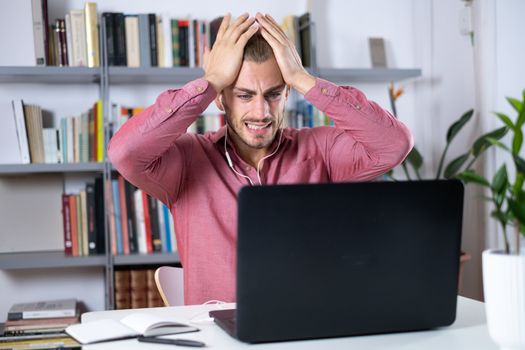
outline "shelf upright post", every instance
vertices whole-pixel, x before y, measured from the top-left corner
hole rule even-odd
[[[306,25],[310,27],[310,67],[313,75],[317,77],[318,75],[317,59],[316,34],[316,26],[315,22],[310,20],[308,24]]]
[[[105,253],[106,257],[105,272],[105,308],[108,310],[114,309],[114,302],[113,257],[111,251],[111,242],[109,228],[109,220],[108,215],[112,215],[109,211],[111,198],[112,194],[111,189],[111,165],[107,157],[107,146],[109,142],[110,133],[109,96],[109,74],[107,54],[106,25],[104,16],[100,16],[99,44],[100,50],[100,97],[102,105],[103,114],[104,136],[104,155],[103,162],[104,166],[103,177],[103,186],[105,209],[104,221],[105,233]]]

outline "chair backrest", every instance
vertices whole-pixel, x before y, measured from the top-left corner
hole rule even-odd
[[[167,266],[161,266],[155,272],[155,281],[165,306],[179,306],[184,305],[184,287],[183,270],[182,268]]]

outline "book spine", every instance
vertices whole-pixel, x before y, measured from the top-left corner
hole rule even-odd
[[[159,228],[160,237],[161,245],[161,250],[164,254],[165,253],[169,251],[167,248],[167,235],[166,226],[164,220],[164,211],[163,209],[164,205],[160,200],[156,200],[157,202],[157,213]]]
[[[120,204],[119,187],[117,178],[111,181],[113,200],[114,212],[114,218],[116,233],[117,250],[117,254],[123,254],[123,240],[121,223],[122,221],[120,209]]]
[[[149,31],[150,53],[150,58],[151,66],[155,66],[154,67],[158,66],[157,53],[158,48],[157,47],[157,34],[156,15],[154,14],[148,14],[149,23],[148,21],[149,28],[148,33]]]
[[[143,191],[142,194],[142,198],[144,217],[145,232],[147,253],[149,254],[153,252],[152,231],[150,214],[148,194],[147,193]]]
[[[96,220],[95,224],[96,236],[96,254],[105,254],[106,240],[105,214],[106,215],[105,209],[104,194],[103,178],[99,176],[95,178],[94,188],[95,192],[95,212]]]
[[[138,14],[139,30],[140,55],[140,67],[151,67],[150,45],[149,30],[149,16],[146,14]]]
[[[88,254],[93,255],[97,254],[97,243],[96,220],[96,216],[95,189],[95,185],[92,183],[88,183],[85,190],[86,192],[87,221],[88,227]]]
[[[66,46],[67,58],[68,66],[72,66],[73,62],[73,58],[72,39],[72,34],[71,27],[72,27],[70,14],[66,14],[65,17],[65,25],[64,29],[65,33]]]
[[[21,158],[22,164],[28,164],[31,162],[29,150],[26,126],[24,115],[24,108],[22,100],[13,100],[12,103],[17,133],[18,142],[20,151]]]
[[[115,50],[116,60],[115,64],[118,66],[127,66],[126,41],[125,18],[123,13],[115,13],[114,24],[114,29],[113,31],[115,35]]]
[[[169,252],[173,252],[173,246],[171,234],[170,221],[169,217],[170,215],[169,211],[166,205],[163,204],[162,206],[163,222],[165,227],[166,237],[166,251]]]
[[[70,17],[71,25],[70,29],[71,33],[72,60],[70,63],[71,66],[87,66],[87,54],[86,31],[86,22],[83,8],[78,10],[70,10]]]
[[[148,196],[149,206],[149,213],[151,226],[152,246],[152,252],[158,252],[162,251],[162,241],[161,241],[159,224],[158,213],[157,199],[153,198],[152,196]]]
[[[82,236],[82,248],[83,256],[89,256],[89,234],[88,230],[89,226],[88,224],[87,201],[87,197],[85,189],[80,191],[79,199],[80,203],[82,223],[82,230],[81,228]]]
[[[62,194],[62,214],[63,218],[64,238],[64,251],[65,255],[73,255],[72,244],[72,240],[71,236],[72,234],[71,229],[71,225],[70,216],[71,218],[70,209],[70,204],[69,195],[65,194]]]
[[[102,16],[105,20],[105,32],[107,44],[107,57],[109,66],[115,66],[116,59],[115,48],[115,43],[114,22],[114,18],[115,18],[113,13],[106,13],[108,12],[102,14]]]
[[[47,25],[44,21],[43,6],[42,0],[32,0],[31,3],[32,9],[33,31],[35,58],[36,65],[42,66],[46,66],[46,49],[45,34]]]
[[[147,307],[157,307],[164,306],[164,304],[161,297],[159,292],[156,286],[154,275],[155,271],[154,269],[148,269],[147,271],[146,269],[147,297]]]
[[[188,42],[189,36],[188,29],[189,31],[188,24],[188,20],[178,20],[179,28],[179,48],[180,62],[180,66],[189,67],[189,46]]]
[[[114,274],[115,278],[115,305],[116,309],[127,309],[131,308],[131,293],[130,270],[116,270]]]
[[[71,229],[72,254],[74,256],[79,256],[78,238],[77,217],[77,208],[76,195],[72,194],[68,196],[69,198],[70,217]]]
[[[167,67],[168,65],[166,61],[165,40],[162,18],[160,16],[156,16],[156,25],[157,31],[156,29],[157,53],[157,63],[159,67]]]
[[[137,15],[126,15],[125,19],[126,43],[127,67],[141,67],[140,54],[139,24]]]
[[[125,199],[128,217],[127,218],[127,222],[129,238],[129,247],[130,253],[138,253],[137,238],[136,218],[135,207],[135,202],[133,194],[134,190],[133,185],[126,181],[125,181]]]
[[[144,209],[142,191],[138,189],[134,192],[135,206],[135,219],[137,231],[137,242],[138,252],[141,254],[146,254],[148,253],[146,241],[146,232],[144,218]]]
[[[102,101],[98,100],[96,103],[96,117],[97,121],[96,124],[97,154],[97,162],[103,162],[105,157],[104,146],[104,118],[103,114]]]
[[[179,24],[177,19],[173,19],[170,21],[171,27],[171,39],[172,57],[173,63],[172,61],[172,66],[176,67],[181,65],[180,60],[180,55],[179,50],[180,46],[179,37]]]
[[[98,24],[97,13],[97,4],[92,2],[86,2],[85,7],[86,32],[86,36],[88,67],[100,67],[99,54]]]
[[[127,256],[130,252],[129,240],[128,219],[128,214],[126,198],[125,182],[124,178],[120,175],[118,175],[118,188],[120,208],[122,238],[123,248],[123,253]]]
[[[131,294],[131,308],[142,308],[147,307],[147,275],[146,270],[131,270],[131,280],[130,284]]]
[[[60,48],[61,56],[61,62],[63,66],[67,66],[69,65],[68,58],[68,50],[66,30],[65,20],[60,18],[59,23],[59,33],[61,49]]]

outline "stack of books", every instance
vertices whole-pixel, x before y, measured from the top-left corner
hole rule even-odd
[[[9,309],[7,318],[0,335],[0,349],[32,349],[55,348],[73,348],[80,345],[65,333],[65,328],[70,325],[79,323],[79,308],[75,299],[60,299],[62,300],[45,301],[15,304]]]

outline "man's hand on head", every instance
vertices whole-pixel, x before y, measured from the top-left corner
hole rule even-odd
[[[216,40],[211,50],[205,49],[203,66],[205,73],[204,78],[213,86],[218,94],[226,87],[233,84],[241,68],[244,48],[247,42],[257,31],[259,27],[254,18],[245,13],[238,17],[234,23],[230,24],[231,16],[229,13],[224,17],[217,34]]]
[[[258,13],[255,18],[261,27],[261,33],[264,38],[272,48],[278,65],[281,71],[283,78],[287,84],[303,94],[309,91],[315,84],[315,78],[306,71],[302,64],[301,60],[293,42],[289,39],[279,25],[270,15]]]

